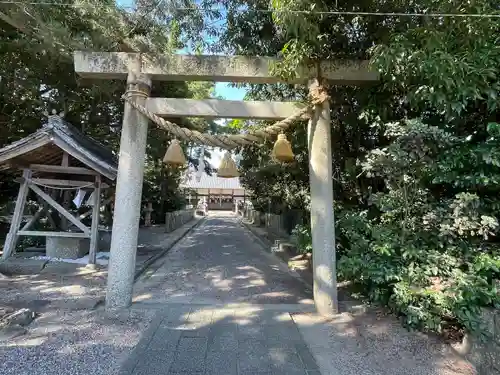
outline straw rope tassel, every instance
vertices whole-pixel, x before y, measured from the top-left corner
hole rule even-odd
[[[237,169],[237,167],[231,156],[230,151],[226,152],[221,162],[217,172],[217,176],[223,178],[230,178],[239,177],[239,173]]]
[[[173,139],[170,144],[163,159],[163,163],[173,166],[183,166],[187,164],[187,161],[185,157],[184,153],[178,140],[177,139]]]
[[[281,132],[278,136],[273,148],[272,155],[276,160],[283,162],[290,162],[294,160],[294,156],[290,142],[287,139],[285,134]]]

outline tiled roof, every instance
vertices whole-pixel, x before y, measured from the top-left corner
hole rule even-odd
[[[196,172],[194,169],[190,169],[185,175],[182,180],[180,186],[181,188],[200,189],[245,189],[240,183],[239,178],[223,178],[217,177],[215,172],[210,176],[204,172],[201,177],[200,181],[196,181]]]
[[[105,176],[111,180],[115,180],[117,175],[117,159],[110,149],[83,133],[57,115],[51,115],[47,123],[42,128],[28,136],[10,144],[0,149],[0,169],[8,169],[12,168],[12,164],[7,163],[13,159],[25,162],[21,164],[52,164],[57,160],[62,158],[62,151],[66,152],[82,163]]]

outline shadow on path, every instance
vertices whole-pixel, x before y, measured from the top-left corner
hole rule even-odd
[[[182,240],[163,258],[153,267],[157,268],[149,278],[140,280],[136,285],[134,301],[161,303],[170,302],[210,304],[215,303],[247,302],[261,304],[295,304],[299,303],[312,304],[312,293],[307,290],[302,282],[290,274],[286,266],[278,259],[264,251],[249,232],[240,225],[235,217],[210,217]]]

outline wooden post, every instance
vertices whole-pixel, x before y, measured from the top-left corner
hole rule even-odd
[[[144,171],[144,165],[147,141],[148,119],[126,102],[124,109],[123,124],[121,134],[118,171],[116,188],[111,242],[106,295],[106,308],[125,308],[131,305],[134,278],[141,205]],[[151,81],[148,76],[130,71],[127,80],[128,95],[140,105],[144,105],[151,88]]]
[[[88,228],[79,220],[75,217],[68,211],[47,194],[44,192],[37,186],[29,182],[28,187],[40,197],[55,209],[64,217],[81,230],[88,235],[90,233]]]
[[[62,193],[63,199],[62,206],[67,210],[69,209],[70,205],[70,191],[66,190],[65,189]],[[60,216],[60,226],[63,231],[67,231],[68,229],[68,221],[64,216]],[[68,167],[69,165],[69,154],[66,152],[64,152],[62,158],[61,166],[64,167]]]
[[[313,252],[313,274],[314,284],[313,289],[315,305],[319,313],[326,316],[332,316],[338,312],[336,268],[335,225],[334,221],[332,163],[331,134],[330,109],[329,102],[325,100],[322,104],[316,105],[313,117],[309,120],[308,131],[308,143],[311,203],[311,227]],[[316,81],[310,83],[310,88],[320,83]]]
[[[96,176],[95,181],[92,212],[92,218],[90,234],[89,259],[88,263],[94,265],[96,264],[96,255],[98,248],[99,236],[98,227],[99,229],[100,209],[101,180],[101,176]]]
[[[9,231],[6,238],[4,246],[3,251],[2,259],[7,259],[13,252],[17,244],[18,238],[18,231],[22,221],[27,195],[29,190],[28,186],[30,177],[31,178],[32,171],[26,168],[23,172],[23,180],[20,186],[16,203]]]

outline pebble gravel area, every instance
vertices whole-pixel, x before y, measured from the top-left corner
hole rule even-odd
[[[154,316],[154,311],[137,309],[110,314],[101,309],[95,310],[96,304],[104,299],[107,274],[106,267],[94,271],[78,264],[55,262],[31,261],[24,261],[24,270],[31,270],[35,274],[21,274],[0,280],[0,314],[3,309],[10,311],[27,308],[36,313],[36,319],[27,326],[17,330],[21,335],[13,339],[0,331],[0,375],[32,375],[59,374],[112,375],[118,373],[120,362],[137,343]],[[156,252],[169,246],[173,238],[181,235],[176,232],[167,234],[159,227],[141,228],[139,239],[137,266],[141,266],[141,257],[148,258]]]
[[[143,331],[153,318],[154,312],[136,310],[113,314],[97,311],[84,310],[78,311],[65,311],[60,310],[44,313],[29,326],[29,332],[25,335],[16,339],[0,343],[0,375],[47,375],[51,374],[86,375],[113,375],[118,373],[121,359],[137,344]]]

